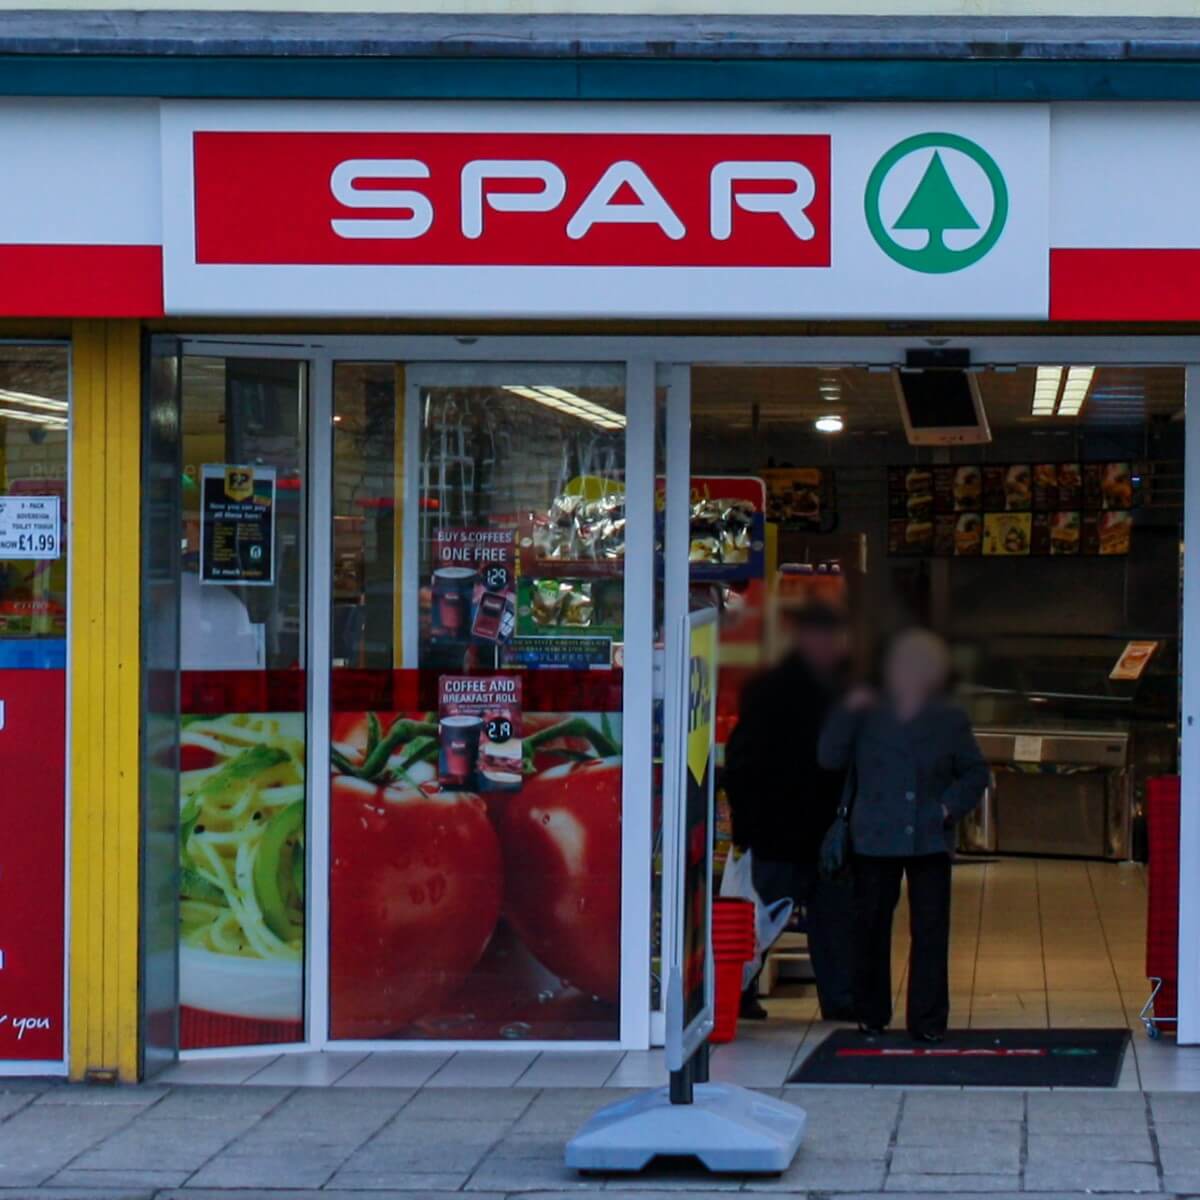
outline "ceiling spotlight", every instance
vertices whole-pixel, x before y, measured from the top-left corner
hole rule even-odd
[[[818,417],[814,423],[816,429],[820,432],[828,434],[833,434],[842,432],[844,427],[844,423],[841,416],[834,414],[829,414]]]

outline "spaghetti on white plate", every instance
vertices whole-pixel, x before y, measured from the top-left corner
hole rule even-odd
[[[180,745],[213,755],[213,764],[180,772],[181,938],[184,945],[216,953],[253,959],[292,961],[302,958],[304,911],[304,723],[302,714],[241,714],[185,719]]]

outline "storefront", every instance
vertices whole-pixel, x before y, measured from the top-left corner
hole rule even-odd
[[[0,110],[11,187],[0,198],[0,265],[10,277],[0,362],[3,457],[0,760],[41,797],[18,857],[30,899],[0,943],[5,1069],[135,1078],[186,1052],[245,1053],[248,1047],[648,1046],[663,1036],[656,962],[662,907],[655,885],[657,784],[680,738],[660,720],[691,584],[776,586],[782,521],[758,483],[765,469],[805,467],[791,446],[709,453],[692,430],[719,442],[732,410],[704,399],[714,373],[754,367],[820,399],[853,426],[857,393],[901,365],[940,361],[1011,380],[1006,401],[1037,420],[1038,368],[1061,366],[1048,416],[1079,417],[1107,370],[1169,376],[1164,422],[1200,382],[1199,241],[1190,214],[1194,109],[1187,104],[933,102],[896,84],[895,102],[807,104],[721,87],[646,93],[647,75],[583,103],[546,88],[543,61],[508,98],[395,100],[340,85],[322,102],[281,83],[282,99],[224,100],[162,74],[146,99],[9,100]],[[1176,637],[1182,692],[1180,1042],[1200,1041],[1200,827],[1187,799],[1200,748],[1190,720],[1199,673]],[[1138,515],[1083,499],[1030,507],[1028,526],[1112,548]],[[936,560],[933,532],[904,494],[905,555]],[[1178,514],[1200,503],[1200,435],[1191,422]],[[1182,646],[1198,608],[1193,541],[1183,563]],[[1140,454],[1098,441],[1085,458],[1133,464]],[[1092,371],[1072,413],[1070,367]],[[913,460],[949,469],[958,450]]]

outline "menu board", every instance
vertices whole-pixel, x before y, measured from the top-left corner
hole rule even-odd
[[[799,467],[795,468],[768,468],[759,472],[766,486],[766,520],[779,524],[784,529],[816,532],[827,531],[832,527],[834,515],[834,477],[832,471],[818,467]]]
[[[1122,555],[1129,553],[1133,509],[1137,502],[1137,478],[1131,461],[1087,463],[1029,463],[891,467],[888,471],[889,554],[897,556],[971,557]]]

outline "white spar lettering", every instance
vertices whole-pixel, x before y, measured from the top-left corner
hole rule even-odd
[[[799,240],[811,240],[816,232],[805,211],[816,196],[816,182],[811,172],[799,163],[745,161],[719,163],[712,171],[710,182],[710,208],[711,232],[714,239],[727,240],[733,232],[733,205],[747,212],[778,214]],[[776,181],[791,182],[794,188],[789,192],[741,192],[734,185],[739,181]]]
[[[566,194],[566,179],[560,168],[551,162],[534,160],[474,160],[466,165],[462,172],[461,220],[463,236],[474,239],[483,235],[485,205],[496,211],[511,212],[549,212],[559,206]],[[515,179],[541,181],[542,189],[536,192],[506,192],[487,189],[484,181],[489,179]]]
[[[816,195],[817,183],[810,169],[793,161],[731,161],[715,164],[710,176],[710,235],[716,240],[729,240],[734,229],[734,210],[778,216],[798,240],[811,240],[816,232],[807,212]],[[331,218],[331,227],[338,236],[349,239],[414,239],[425,235],[433,225],[434,205],[423,192],[406,188],[359,188],[360,181],[376,179],[430,179],[429,165],[417,159],[353,159],[340,162],[330,175],[330,189],[335,199],[345,207],[360,209],[402,209],[411,214],[405,217]],[[546,160],[473,159],[463,167],[460,180],[461,232],[469,240],[483,237],[486,212],[551,213],[564,202],[568,180],[559,166]],[[640,165],[627,160],[612,163],[569,218],[565,232],[578,241],[600,224],[654,224],[674,241],[686,237],[686,226]],[[737,185],[748,182],[791,182],[791,190],[780,192],[745,191]],[[505,180],[537,181],[542,187],[533,191],[510,191],[489,184]],[[636,203],[614,203],[614,197],[625,187],[636,197]]]
[[[566,234],[573,239],[582,239],[597,223],[638,224],[658,224],[672,241],[682,239],[686,232],[685,226],[641,168],[633,162],[624,161],[611,164],[567,224]],[[628,186],[638,198],[638,204],[615,204],[611,201],[621,188]]]
[[[424,235],[432,225],[434,214],[432,203],[423,193],[410,189],[360,189],[355,185],[361,179],[426,179],[431,176],[427,164],[414,159],[391,159],[387,160],[353,159],[340,162],[331,173],[330,188],[335,198],[345,207],[374,209],[385,208],[408,209],[411,215],[407,217],[387,219],[332,219],[331,224],[335,234],[348,239],[376,238],[413,239]]]

